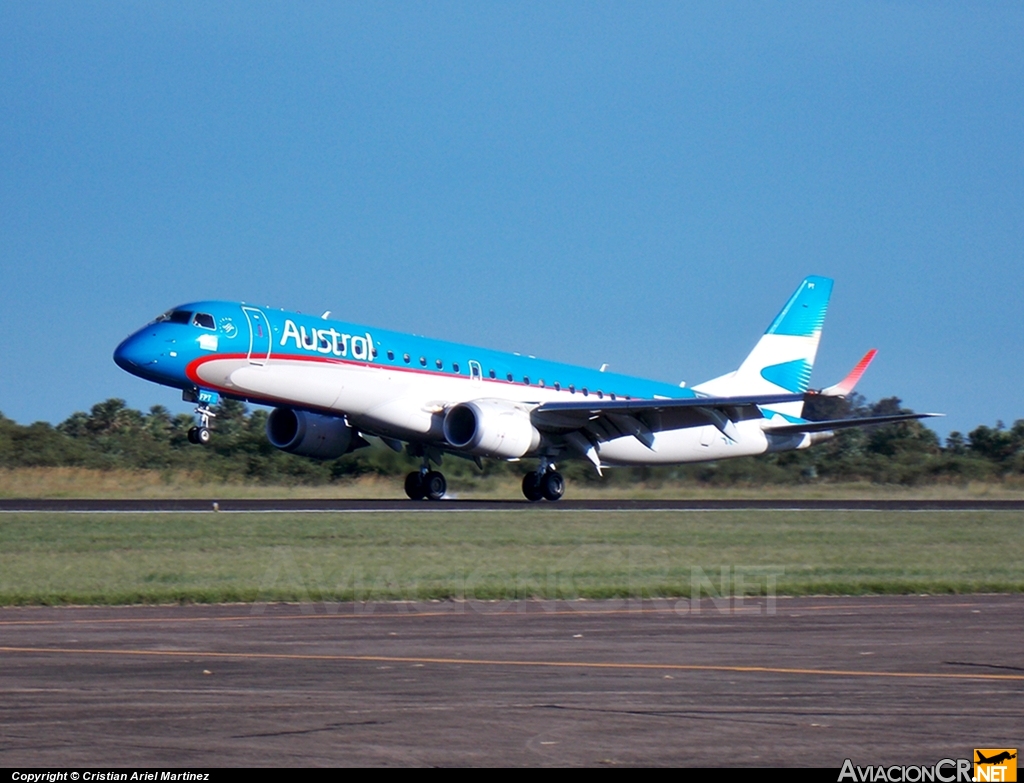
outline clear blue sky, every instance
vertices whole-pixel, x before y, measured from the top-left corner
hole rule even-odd
[[[382,326],[691,384],[734,369],[805,274],[831,275],[836,284],[812,385],[834,384],[869,347],[881,352],[859,390],[872,399],[896,394],[913,409],[946,412],[938,432],[1023,418],[1024,166],[1024,5],[909,3],[385,3],[29,2],[0,2],[0,411],[17,421],[57,421],[108,397],[188,411],[177,394],[126,375],[110,359],[118,340],[173,304],[204,298],[240,299]]]

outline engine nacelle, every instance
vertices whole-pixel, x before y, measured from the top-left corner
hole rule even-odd
[[[528,410],[514,403],[502,400],[479,400],[458,404],[448,409],[443,422],[444,437],[452,447],[476,455],[500,458],[519,458],[538,448],[542,436],[532,424]]]
[[[266,430],[269,441],[275,447],[294,454],[320,459],[333,459],[347,453],[352,445],[354,432],[344,419],[285,408],[276,408],[269,414]]]

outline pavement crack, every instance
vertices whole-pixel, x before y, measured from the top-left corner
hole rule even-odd
[[[1000,669],[1016,671],[1024,671],[1024,667],[1005,665],[956,661],[945,661],[944,664],[949,665],[975,667],[983,668]]]
[[[332,731],[354,726],[380,725],[381,721],[373,720],[367,721],[336,723],[317,728],[263,733],[258,733],[238,735],[234,735],[231,739],[254,738],[271,737],[309,734]]]
[[[781,714],[759,718],[752,716],[742,716],[738,713],[723,714],[719,712],[695,710],[640,710],[597,708],[582,707],[554,704],[532,705],[531,709],[545,709],[569,711],[587,713],[628,715],[641,717],[662,718],[679,718],[692,720],[727,719],[737,723],[743,723],[773,725],[803,725],[794,719],[795,715],[788,713],[784,716],[790,720],[781,720]],[[807,714],[820,715],[816,712]]]

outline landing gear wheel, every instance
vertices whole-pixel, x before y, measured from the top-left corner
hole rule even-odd
[[[534,472],[530,472],[523,477],[522,486],[522,490],[524,495],[528,501],[535,502],[541,500],[543,496],[537,474]]]
[[[435,471],[429,471],[423,478],[423,485],[425,496],[430,500],[441,500],[444,496],[446,492],[446,480],[442,473]]]
[[[423,477],[419,471],[415,471],[410,473],[406,476],[404,485],[405,491],[408,497],[413,500],[421,500],[425,497],[426,493],[424,486]]]
[[[208,445],[212,438],[212,433],[208,428],[202,427],[191,427],[187,433],[187,437],[190,443],[202,445]]]
[[[565,483],[561,474],[555,471],[548,471],[541,479],[539,485],[539,489],[544,498],[550,501],[557,501],[563,496],[565,488]]]

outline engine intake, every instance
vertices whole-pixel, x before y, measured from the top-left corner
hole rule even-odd
[[[353,444],[354,431],[343,419],[284,408],[276,408],[269,415],[266,428],[268,439],[273,446],[287,452],[303,456],[321,459],[331,459],[336,458],[348,452]]]
[[[540,445],[541,435],[532,424],[528,410],[513,403],[502,400],[479,400],[451,406],[446,413],[443,424],[443,432],[446,440],[452,447],[475,455],[507,459],[521,457],[536,449]]]

